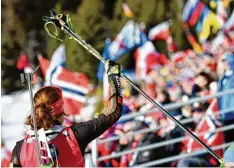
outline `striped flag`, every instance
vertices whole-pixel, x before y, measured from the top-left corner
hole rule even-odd
[[[171,26],[171,22],[167,21],[166,21],[164,22],[163,22],[150,29],[148,34],[148,38],[151,40],[161,39],[165,41],[167,41],[170,35],[170,32],[169,27]]]
[[[231,15],[228,19],[223,26],[223,29],[226,30],[233,31],[234,29],[234,10]]]
[[[189,26],[195,26],[195,25],[200,17],[201,15],[201,13],[205,7],[205,4],[201,2],[199,1],[201,0],[188,0],[185,5],[184,9],[183,10],[182,16],[183,20],[189,24]]]
[[[170,20],[168,21],[166,21],[159,24],[149,30],[148,38],[151,40],[160,40],[160,39],[165,41],[167,44],[167,48],[170,53],[176,52],[177,48],[174,42],[173,41],[172,36],[170,34],[170,26],[172,25],[172,21]]]
[[[50,61],[48,69],[46,69],[46,74],[44,74],[45,76],[46,81],[46,85],[50,84],[51,82],[52,77],[54,72],[55,72],[56,67],[59,66],[65,67],[66,58],[65,51],[65,47],[64,45],[60,45],[55,51],[52,56],[51,59],[51,63]]]
[[[131,50],[135,47],[139,45],[140,45],[140,31],[139,24],[135,23],[131,20],[129,20],[124,26],[120,32],[114,40],[115,41],[112,41],[108,48],[108,52],[109,58],[113,60],[117,60],[118,58]]]
[[[214,99],[211,103],[206,112],[206,116],[203,117],[195,129],[195,134],[200,134],[204,133],[203,135],[199,135],[198,138],[202,140],[203,142],[209,146],[216,146],[220,145],[224,143],[224,133],[220,131],[221,132],[213,132],[222,125],[217,121],[217,118],[213,115],[218,111],[217,106],[217,101]],[[195,141],[191,138],[188,141],[186,140],[183,142],[186,147],[185,151],[186,150],[189,153],[193,151],[200,150],[202,149],[202,146]],[[223,153],[223,149],[220,149],[216,151],[217,154],[222,157]],[[216,160],[212,160],[215,158],[211,158],[210,162],[216,162]],[[209,117],[208,115],[209,113]]]
[[[152,42],[150,41],[146,41],[141,47],[137,48],[137,49],[134,54],[135,58],[135,63],[136,61],[135,67],[136,73],[136,77],[141,79],[145,79],[146,75],[152,70],[156,68],[158,66],[162,66],[168,63],[168,61],[167,57],[163,54],[157,52]]]
[[[60,65],[58,65],[53,69],[52,73],[50,73],[48,65],[51,65],[50,61],[42,57],[39,57],[39,61],[41,66],[42,72],[47,76],[46,81],[47,79],[47,84],[54,85],[55,85],[61,88],[62,90],[64,101],[64,105],[65,113],[70,115],[74,115],[79,114],[81,109],[86,101],[86,97],[90,90],[89,85],[89,81],[85,74],[73,72],[71,72],[66,69]],[[49,77],[48,73],[52,74]]]

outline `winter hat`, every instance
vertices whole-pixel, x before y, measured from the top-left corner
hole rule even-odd
[[[224,153],[224,162],[234,162],[234,142],[232,145],[228,147]]]

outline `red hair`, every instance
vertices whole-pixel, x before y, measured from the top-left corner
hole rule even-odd
[[[54,125],[55,125],[57,121],[63,114],[63,110],[62,107],[64,106],[61,106],[60,110],[61,111],[56,113],[56,111],[54,107],[57,102],[61,102],[62,100],[62,92],[60,88],[53,86],[45,86],[47,87],[43,87],[37,91],[34,97],[34,104],[36,116],[36,119],[37,129],[43,128],[46,130],[50,128]],[[27,119],[26,125],[27,124],[31,126],[32,129],[33,127],[33,118],[31,114]]]

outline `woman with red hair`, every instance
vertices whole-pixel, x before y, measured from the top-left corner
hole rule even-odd
[[[63,127],[62,124],[64,120],[64,115],[62,93],[61,88],[54,86],[49,86],[43,87],[37,91],[34,97],[34,104],[36,116],[36,125],[38,130],[40,151],[40,165],[38,165],[38,156],[36,150],[37,147],[33,127],[33,117],[31,114],[28,118],[26,124],[31,126],[31,130],[28,131],[26,137],[22,140],[17,142],[13,150],[12,161],[14,167],[37,167],[45,165],[46,166],[73,167],[84,167],[84,161],[83,156],[87,145],[93,140],[99,136],[115,123],[120,118],[122,109],[122,95],[120,79],[120,65],[112,61],[107,61],[106,65],[106,69],[108,76],[108,80],[110,84],[111,92],[108,105],[97,118],[84,122],[78,123],[70,127]]]

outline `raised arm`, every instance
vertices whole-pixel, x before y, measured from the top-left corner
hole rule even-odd
[[[108,105],[104,108],[102,112],[98,117],[93,119],[86,122],[79,123],[71,127],[75,134],[78,140],[79,145],[82,153],[84,153],[84,151],[88,143],[89,143],[103,133],[116,122],[117,122],[121,115],[122,109],[122,93],[120,79],[120,65],[116,63],[113,61],[107,61],[105,67],[107,71],[108,79],[108,81],[110,85],[110,93],[111,93],[109,98]],[[105,88],[103,89],[107,89],[109,88]]]

